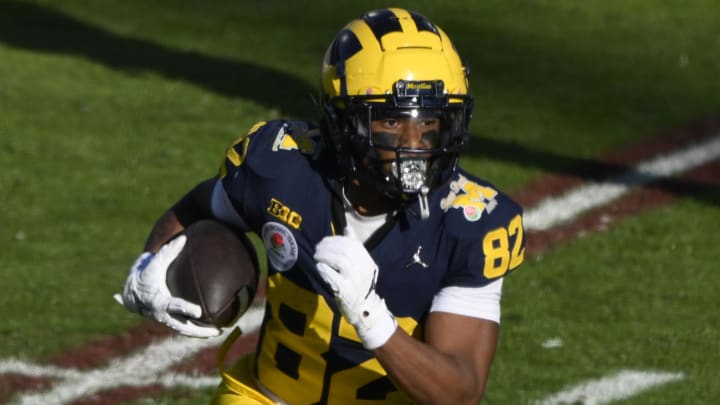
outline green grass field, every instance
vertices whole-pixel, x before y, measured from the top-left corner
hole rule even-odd
[[[384,2],[319,1],[307,3],[274,0],[240,2],[56,0],[20,1],[0,0],[0,305],[5,319],[0,324],[0,358],[14,357],[41,362],[101,337],[120,333],[141,320],[112,301],[155,218],[190,186],[216,172],[226,146],[258,120],[280,117],[315,117],[309,94],[316,92],[321,56],[333,36],[346,22],[368,9],[386,6]],[[476,98],[472,143],[463,165],[507,190],[518,190],[538,176],[566,169],[568,163],[648,139],[662,131],[720,111],[720,6],[713,0],[512,1],[394,1],[393,5],[419,10],[446,30],[471,68],[471,89]],[[686,378],[621,402],[625,404],[711,404],[720,400],[720,391],[715,381],[720,372],[719,249],[714,235],[720,223],[720,192],[711,190],[701,196],[685,196],[674,205],[651,211],[528,260],[507,282],[504,296],[502,336],[485,404],[527,404],[574,384],[624,369],[658,370],[684,373]],[[202,390],[179,400],[175,393],[136,403],[204,403],[210,392]],[[541,343],[551,338],[563,339],[563,347],[543,350]]]

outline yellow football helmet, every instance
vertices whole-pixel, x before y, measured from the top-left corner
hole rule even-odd
[[[458,154],[468,140],[468,127],[473,105],[472,98],[468,93],[468,73],[451,41],[443,30],[418,13],[398,8],[370,11],[360,18],[352,21],[339,32],[326,51],[322,66],[322,93],[323,121],[329,131],[331,143],[346,174],[369,179],[388,195],[407,201],[415,195],[421,194],[424,199],[428,192],[451,173],[457,162]],[[370,122],[387,117],[417,117],[418,115],[431,116],[440,119],[440,128],[437,140],[430,149],[415,149],[394,147],[374,142]],[[377,158],[377,149],[393,150],[397,157],[389,174],[385,168],[388,162]]]

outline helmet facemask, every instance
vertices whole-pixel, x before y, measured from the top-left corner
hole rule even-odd
[[[467,142],[468,134],[467,128],[472,106],[471,97],[462,95],[451,95],[444,93],[443,81],[410,81],[398,80],[393,87],[393,95],[340,96],[327,100],[326,106],[330,107],[335,120],[336,141],[346,144],[345,167],[349,174],[371,183],[389,197],[404,203],[413,200],[417,195],[421,200],[421,217],[427,217],[427,195],[431,189],[440,184],[456,164],[458,154]],[[419,143],[408,145],[397,132],[373,131],[373,123],[384,120],[403,122],[420,128]]]

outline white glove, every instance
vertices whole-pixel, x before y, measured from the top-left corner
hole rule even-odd
[[[205,338],[217,336],[221,333],[218,328],[200,326],[187,318],[196,319],[201,318],[202,310],[200,306],[178,297],[172,297],[166,283],[166,275],[169,266],[181,251],[186,241],[186,235],[180,235],[166,244],[155,254],[148,252],[142,253],[133,265],[130,270],[123,289],[122,295],[118,294],[114,295],[115,300],[132,312],[137,312],[164,325],[173,329],[184,335]]]
[[[395,319],[388,309],[383,299],[379,297],[375,291],[375,287],[378,275],[378,267],[361,242],[347,236],[333,236],[325,238],[318,243],[314,257],[317,263],[318,272],[323,279],[331,288],[339,304],[342,313],[350,323],[354,326],[366,349],[372,350],[384,345],[394,332],[397,326]]]

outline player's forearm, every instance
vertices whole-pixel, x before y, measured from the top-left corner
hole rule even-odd
[[[144,251],[156,252],[170,239],[192,223],[203,218],[208,218],[212,216],[210,205],[212,190],[216,180],[213,178],[202,182],[195,187],[176,203],[159,218],[152,229],[145,244]]]
[[[414,400],[417,404],[437,404],[441,403],[464,404],[477,404],[483,395],[486,375],[478,378],[470,365],[457,358],[439,351],[427,344],[415,339],[398,329],[386,344],[375,350],[375,354],[395,384]]]
[[[144,246],[144,251],[156,253],[170,238],[183,230],[184,226],[179,221],[173,209],[170,209],[161,216],[154,225],[148,237]]]

